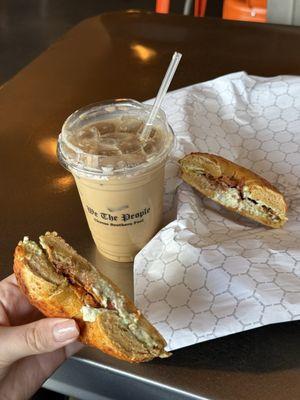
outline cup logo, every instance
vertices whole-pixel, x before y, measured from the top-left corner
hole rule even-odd
[[[144,217],[150,213],[151,209],[149,206],[139,211],[132,213],[120,213],[114,214],[96,210],[89,206],[86,206],[88,213],[92,215],[94,219],[94,221],[105,225],[116,226],[128,226],[133,225],[144,222]]]

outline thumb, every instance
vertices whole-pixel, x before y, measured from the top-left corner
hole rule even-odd
[[[75,321],[71,319],[51,318],[45,318],[29,324],[15,327],[0,327],[0,362],[3,364],[9,365],[17,360],[31,355],[44,353],[53,351],[75,341],[79,335],[79,330]]]

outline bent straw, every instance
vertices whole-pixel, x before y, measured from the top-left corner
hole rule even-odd
[[[182,56],[182,53],[174,52],[173,56],[168,68],[157,95],[153,106],[147,121],[145,124],[143,129],[140,135],[140,140],[144,142],[148,141],[152,125],[157,115],[158,111],[165,96],[172,80]]]

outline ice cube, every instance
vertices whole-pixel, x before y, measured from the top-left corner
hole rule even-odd
[[[99,163],[101,167],[105,167],[114,168],[120,160],[120,156],[116,155],[117,156],[103,157],[99,162]]]
[[[157,150],[156,142],[152,140],[148,140],[143,147],[143,151],[148,155],[154,154]]]
[[[87,127],[87,132],[89,132],[93,133],[95,137],[99,137],[100,133],[99,129],[95,126],[89,126],[91,127]]]
[[[99,155],[108,156],[106,157],[116,156],[122,154],[117,148],[109,147],[107,147],[99,145],[99,146],[97,150],[97,154]]]
[[[131,154],[125,154],[123,155],[123,159],[128,167],[133,167],[141,164],[145,162],[146,160],[146,158],[144,154],[141,153],[143,152],[137,152],[139,153]]]
[[[99,134],[98,130],[94,127],[90,128],[92,129],[88,129],[77,132],[79,133],[75,136],[77,136],[78,141],[83,141],[85,142],[89,140],[96,139],[98,138],[98,134]]]
[[[108,133],[101,135],[101,140],[108,139],[114,139],[118,141],[122,136],[123,138],[124,133],[116,132],[110,132],[112,133]]]
[[[98,154],[98,148],[99,144],[97,140],[92,139],[87,142],[79,142],[77,145],[77,147],[81,149],[83,152],[91,154]]]
[[[120,143],[119,146],[120,151],[124,154],[130,154],[135,153],[141,149],[140,143],[135,140],[133,140],[127,141],[127,140]]]
[[[154,128],[152,128],[150,134],[149,133],[149,138],[152,138],[150,139],[154,138],[154,137],[156,133],[156,129]]]
[[[95,129],[83,129],[70,136],[69,141],[75,146],[79,148],[83,151],[90,154],[97,154],[97,149],[99,142],[99,134],[97,130]]]
[[[143,122],[140,120],[136,118],[127,116],[123,116],[121,119],[121,123],[119,127],[119,130],[122,132],[126,132],[137,133]]]
[[[115,147],[119,144],[118,143],[117,140],[113,138],[108,138],[104,137],[106,138],[102,138],[100,139],[100,143],[102,146]]]
[[[111,122],[101,122],[96,125],[98,131],[101,136],[106,135],[110,133],[111,133],[115,132],[116,128],[115,124]]]

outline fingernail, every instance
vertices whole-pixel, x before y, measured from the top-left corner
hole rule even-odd
[[[66,321],[56,324],[53,329],[53,335],[55,340],[59,342],[63,342],[69,340],[73,338],[77,338],[79,334],[79,331],[76,324],[74,320],[66,320]]]

